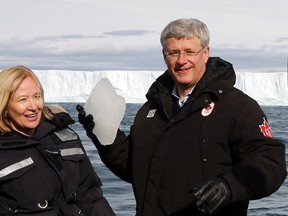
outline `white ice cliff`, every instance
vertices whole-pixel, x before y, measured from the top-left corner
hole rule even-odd
[[[163,71],[72,71],[50,70],[34,70],[34,71],[40,80],[45,90],[45,102],[66,102],[85,103],[97,82],[103,78],[108,78],[109,80],[115,88],[117,94],[125,98],[126,103],[142,103],[146,101],[145,95],[149,87]],[[288,93],[287,72],[272,72],[268,73],[250,72],[236,72],[237,80],[235,86],[256,100],[261,105],[288,106]]]

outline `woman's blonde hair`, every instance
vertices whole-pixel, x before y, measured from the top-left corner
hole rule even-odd
[[[11,131],[11,126],[7,118],[7,113],[8,105],[9,105],[16,90],[25,78],[30,77],[36,82],[40,89],[42,99],[43,97],[43,103],[44,101],[44,91],[42,86],[39,80],[32,70],[26,67],[22,66],[13,66],[15,67],[8,68],[0,72],[0,97],[1,101],[0,106],[0,132],[2,133],[6,133]],[[48,119],[52,119],[53,115],[45,105],[43,109],[43,115]]]

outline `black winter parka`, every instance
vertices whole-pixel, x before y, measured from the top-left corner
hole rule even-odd
[[[37,128],[37,132],[31,137],[27,137],[15,131],[0,135],[0,215],[5,216],[9,215],[30,216],[109,216],[115,215],[107,201],[103,196],[101,187],[102,183],[93,168],[77,134],[67,126],[74,121],[65,113],[60,113],[51,121],[44,119]]]
[[[136,205],[137,216],[192,215],[197,216],[202,214],[194,207],[193,189],[214,177],[220,176],[226,180],[230,188],[232,196],[231,202],[218,212],[216,216],[246,216],[249,200],[262,198],[271,194],[279,188],[286,177],[285,146],[271,137],[271,131],[265,115],[256,101],[234,87],[236,76],[231,64],[219,58],[210,58],[207,64],[205,74],[195,87],[191,95],[177,114],[173,116],[173,101],[171,93],[174,86],[174,81],[167,71],[152,84],[146,96],[148,100],[137,113],[129,135],[127,137],[120,129],[113,144],[109,146],[102,146],[94,139],[100,155],[104,163],[119,177],[128,182],[132,183],[136,200]]]

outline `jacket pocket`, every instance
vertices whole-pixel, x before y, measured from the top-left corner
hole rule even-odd
[[[29,157],[22,160],[11,162],[11,164],[5,167],[1,167],[0,174],[0,181],[2,181],[19,177],[23,175],[30,170],[35,166],[33,159],[30,157]]]
[[[60,149],[60,153],[63,159],[63,160],[78,161],[82,159],[86,156],[82,148],[78,147],[73,147],[71,148],[66,148]]]

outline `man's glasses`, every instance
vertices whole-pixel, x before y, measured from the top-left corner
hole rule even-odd
[[[168,59],[172,61],[177,60],[181,54],[183,54],[187,57],[185,58],[191,59],[195,59],[200,52],[206,48],[207,47],[203,47],[203,48],[196,52],[195,52],[191,50],[180,51],[176,50],[170,51],[164,51],[164,53],[167,58]]]

